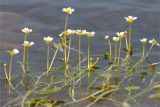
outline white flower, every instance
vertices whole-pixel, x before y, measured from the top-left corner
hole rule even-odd
[[[30,46],[34,45],[34,42],[24,41],[23,46],[27,47],[31,47]]]
[[[144,44],[147,42],[147,38],[142,38],[144,39],[140,39],[140,42]]]
[[[86,30],[76,30],[75,32],[78,36],[85,35],[87,33]]]
[[[87,37],[90,38],[95,36],[95,32],[91,31],[93,32],[86,32]]]
[[[63,50],[62,45],[63,44],[59,43],[52,42],[52,43],[56,49],[60,50],[62,53]]]
[[[74,35],[75,31],[70,29],[66,29],[68,30],[62,33],[65,35],[71,36]]]
[[[63,36],[63,32],[58,35],[61,37]]]
[[[71,14],[76,10],[70,7],[67,8],[63,8],[62,11],[62,12],[66,12],[67,14]]]
[[[116,33],[119,38],[122,39],[123,39],[123,38],[125,34],[125,32],[118,32]]]
[[[124,18],[126,19],[126,21],[131,24],[134,22],[135,19],[136,21],[137,17],[129,16]]]
[[[26,27],[20,30],[22,31],[22,32],[26,34],[28,34],[32,32],[32,29],[26,28]]]
[[[19,53],[19,50],[18,49],[14,49],[10,51],[6,51],[11,55],[15,55]]]
[[[155,45],[160,46],[160,45],[154,38],[151,40],[149,40],[149,43]]]
[[[109,37],[107,34],[105,37],[106,41]]]
[[[113,37],[113,41],[116,42],[117,42],[121,39],[118,37]]]
[[[54,37],[47,36],[49,37],[44,37],[43,40],[44,40],[46,44],[50,44],[52,42],[53,38]]]
[[[124,36],[127,36],[128,32],[126,31],[124,31]]]

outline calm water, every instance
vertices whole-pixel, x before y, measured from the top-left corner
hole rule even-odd
[[[18,48],[22,52],[22,47],[23,35],[21,32],[21,28],[26,27],[32,28],[33,32],[30,37],[30,40],[35,41],[36,44],[29,50],[33,52],[30,54],[31,62],[31,67],[32,71],[36,72],[40,72],[44,71],[45,59],[45,55],[46,51],[45,46],[42,40],[44,36],[53,36],[55,41],[58,41],[58,35],[63,29],[65,17],[65,14],[61,12],[61,8],[70,6],[75,8],[75,13],[71,16],[68,28],[75,29],[84,29],[96,32],[96,37],[92,39],[92,44],[91,48],[93,54],[101,54],[105,52],[104,48],[107,49],[106,44],[104,37],[106,34],[114,36],[117,31],[122,31],[127,30],[128,26],[123,17],[130,15],[139,17],[133,27],[133,32],[134,38],[133,42],[135,49],[139,49],[140,44],[139,39],[145,37],[149,39],[155,38],[160,40],[160,1],[158,0],[105,0],[0,0],[0,65],[0,78],[3,80],[4,76],[2,65],[3,62],[8,62],[8,56],[5,51],[14,48]],[[160,57],[159,52],[160,52],[160,48],[154,48],[150,56],[152,62],[156,62],[160,61]],[[4,104],[5,97],[4,85],[3,83],[4,81],[0,81],[0,88],[1,86],[0,95],[0,105]],[[147,101],[141,102],[146,107],[159,107],[154,102],[150,103]],[[13,75],[18,74],[20,71],[17,65],[13,65],[14,69]],[[86,52],[86,38],[82,42],[82,47],[84,52]],[[14,62],[19,61],[23,54],[16,55]],[[139,57],[141,53],[137,52],[135,56]],[[73,44],[77,42],[75,37],[73,40]],[[77,47],[75,44],[73,47]],[[147,47],[149,48],[149,44]]]

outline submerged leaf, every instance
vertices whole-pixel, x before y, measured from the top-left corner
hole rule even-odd
[[[152,99],[153,98],[160,98],[160,91],[159,93],[153,94],[148,97]]]
[[[41,95],[46,94],[51,94],[55,93],[60,90],[61,90],[61,87],[57,87],[56,85],[56,87],[48,89],[49,88],[38,90],[33,91],[32,94],[37,94]]]
[[[99,75],[105,78],[109,79],[113,76],[112,75],[111,73],[107,73]]]
[[[155,90],[155,88],[159,88],[160,90],[160,84],[158,84],[153,87]]]
[[[122,107],[131,107],[129,103],[127,102],[123,102],[122,105]]]
[[[125,87],[125,90],[129,91],[134,90],[139,90],[141,88],[138,86],[129,86]]]
[[[108,60],[108,59],[110,56],[108,52],[105,52],[104,55],[104,59],[107,60]]]
[[[93,65],[91,69],[100,69],[100,67],[95,65],[94,66]]]
[[[42,105],[51,104],[53,105],[51,106],[56,105],[64,104],[64,101],[51,99],[45,99],[41,98],[43,99],[31,99],[26,101],[25,103],[29,104],[31,107],[39,106]]]

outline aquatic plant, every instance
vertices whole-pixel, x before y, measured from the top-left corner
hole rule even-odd
[[[13,56],[19,53],[18,49],[7,51],[10,55],[10,59],[9,68],[7,63],[3,64],[5,76],[8,83],[10,87],[9,90],[9,95],[11,91],[15,92],[18,96],[6,104],[6,106],[11,103],[16,106],[20,106],[22,107],[29,106],[34,107],[39,106],[54,107],[52,106],[62,105],[67,106],[75,103],[79,103],[86,100],[87,104],[86,107],[90,107],[98,102],[107,100],[111,102],[116,105],[120,105],[123,107],[130,107],[130,102],[135,100],[137,97],[141,96],[146,93],[151,92],[159,87],[160,81],[157,80],[157,75],[159,71],[159,67],[155,67],[160,64],[160,62],[153,63],[148,60],[149,54],[154,46],[160,46],[157,40],[153,38],[154,39],[149,40],[150,47],[147,51],[146,47],[148,38],[139,39],[142,44],[142,49],[140,48],[142,55],[138,61],[130,56],[133,54],[132,37],[132,25],[137,18],[132,16],[124,17],[129,24],[129,31],[120,32],[114,33],[117,35],[105,35],[105,39],[107,42],[109,49],[108,48],[104,55],[105,62],[105,66],[98,65],[98,62],[103,62],[102,55],[95,55],[92,53],[91,46],[92,45],[91,38],[95,36],[95,32],[93,31],[82,30],[78,29],[78,30],[69,29],[67,25],[68,25],[69,17],[74,11],[74,9],[70,7],[67,8],[63,8],[62,12],[66,13],[64,28],[59,35],[60,40],[58,42],[54,40],[52,36],[44,37],[42,41],[47,45],[47,50],[45,71],[39,73],[35,73],[30,72],[29,65],[29,48],[34,45],[34,42],[27,41],[32,29],[26,28],[20,29],[24,33],[23,50],[23,59],[21,65],[24,70],[23,74],[25,75],[21,80],[21,75],[17,78],[20,79],[16,85],[11,82],[12,76],[12,70]],[[124,101],[118,101],[120,100],[115,98],[117,92],[128,91],[128,96],[125,96]],[[88,39],[86,47],[87,48],[86,56],[84,53],[82,56],[81,42],[84,37]],[[59,100],[53,97],[54,94],[60,93],[64,94],[64,92],[67,93],[67,98],[71,98],[67,100],[63,98]],[[72,48],[72,38],[74,37],[78,39],[78,43],[73,45],[77,45],[78,49]],[[139,82],[145,86],[139,86],[134,83],[135,79],[134,77],[142,79]],[[72,64],[73,59],[72,56],[72,51],[77,52],[77,60]],[[159,97],[159,93],[149,95],[149,98]],[[122,56],[122,52],[127,52],[124,58]],[[60,61],[63,65],[55,65]],[[57,73],[63,71],[63,76]],[[47,81],[44,81],[44,76],[47,76]],[[149,77],[149,83],[144,80]],[[22,92],[23,88],[20,87],[25,87],[26,90]],[[149,68],[153,72],[147,72]],[[61,56],[57,55],[62,52]],[[84,92],[88,92],[86,96]],[[28,84],[29,80],[32,83]],[[84,83],[87,83],[87,88]],[[87,78],[88,82],[84,79]],[[123,44],[126,46],[123,48]],[[22,89],[20,91],[18,87]],[[141,64],[141,66],[138,65]],[[138,71],[141,70],[141,72]],[[84,89],[84,91],[81,90]]]

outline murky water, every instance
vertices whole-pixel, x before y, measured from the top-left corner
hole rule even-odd
[[[9,57],[5,51],[16,47],[22,51],[22,47],[21,45],[24,37],[21,32],[21,28],[26,27],[32,28],[33,32],[30,37],[30,40],[35,41],[35,46],[31,47],[30,51],[33,52],[30,54],[31,62],[31,70],[34,72],[43,72],[45,69],[45,57],[46,49],[42,39],[43,37],[48,35],[53,36],[55,41],[59,39],[58,35],[63,29],[65,18],[65,14],[61,12],[61,8],[70,6],[75,8],[75,12],[70,18],[68,28],[75,29],[84,29],[96,32],[96,36],[92,39],[92,43],[91,50],[93,54],[100,54],[104,53],[106,46],[106,42],[103,37],[107,34],[113,36],[117,31],[121,31],[128,30],[128,24],[125,22],[124,17],[130,15],[136,16],[139,18],[133,26],[133,32],[134,38],[133,42],[135,49],[139,49],[140,44],[139,39],[145,37],[149,39],[155,38],[160,40],[160,1],[158,0],[104,0],[0,0],[0,65],[0,76],[1,80],[4,80],[4,74],[2,66],[4,62],[9,62]],[[150,59],[152,62],[156,62],[160,61],[160,48],[154,48],[150,55]],[[2,106],[6,100],[5,96],[5,92],[4,81],[0,81],[1,88],[0,95],[0,105]],[[146,107],[158,107],[158,105],[153,102],[143,101],[142,104]],[[86,53],[86,43],[87,39],[84,38],[82,42],[82,50]],[[20,69],[15,63],[13,75],[20,73]],[[15,62],[20,60],[23,54],[20,54],[15,57]],[[138,50],[135,56],[138,57],[141,55]],[[73,39],[73,45],[77,42],[76,38]],[[75,44],[73,47],[77,47]],[[149,48],[149,45],[146,46]]]

